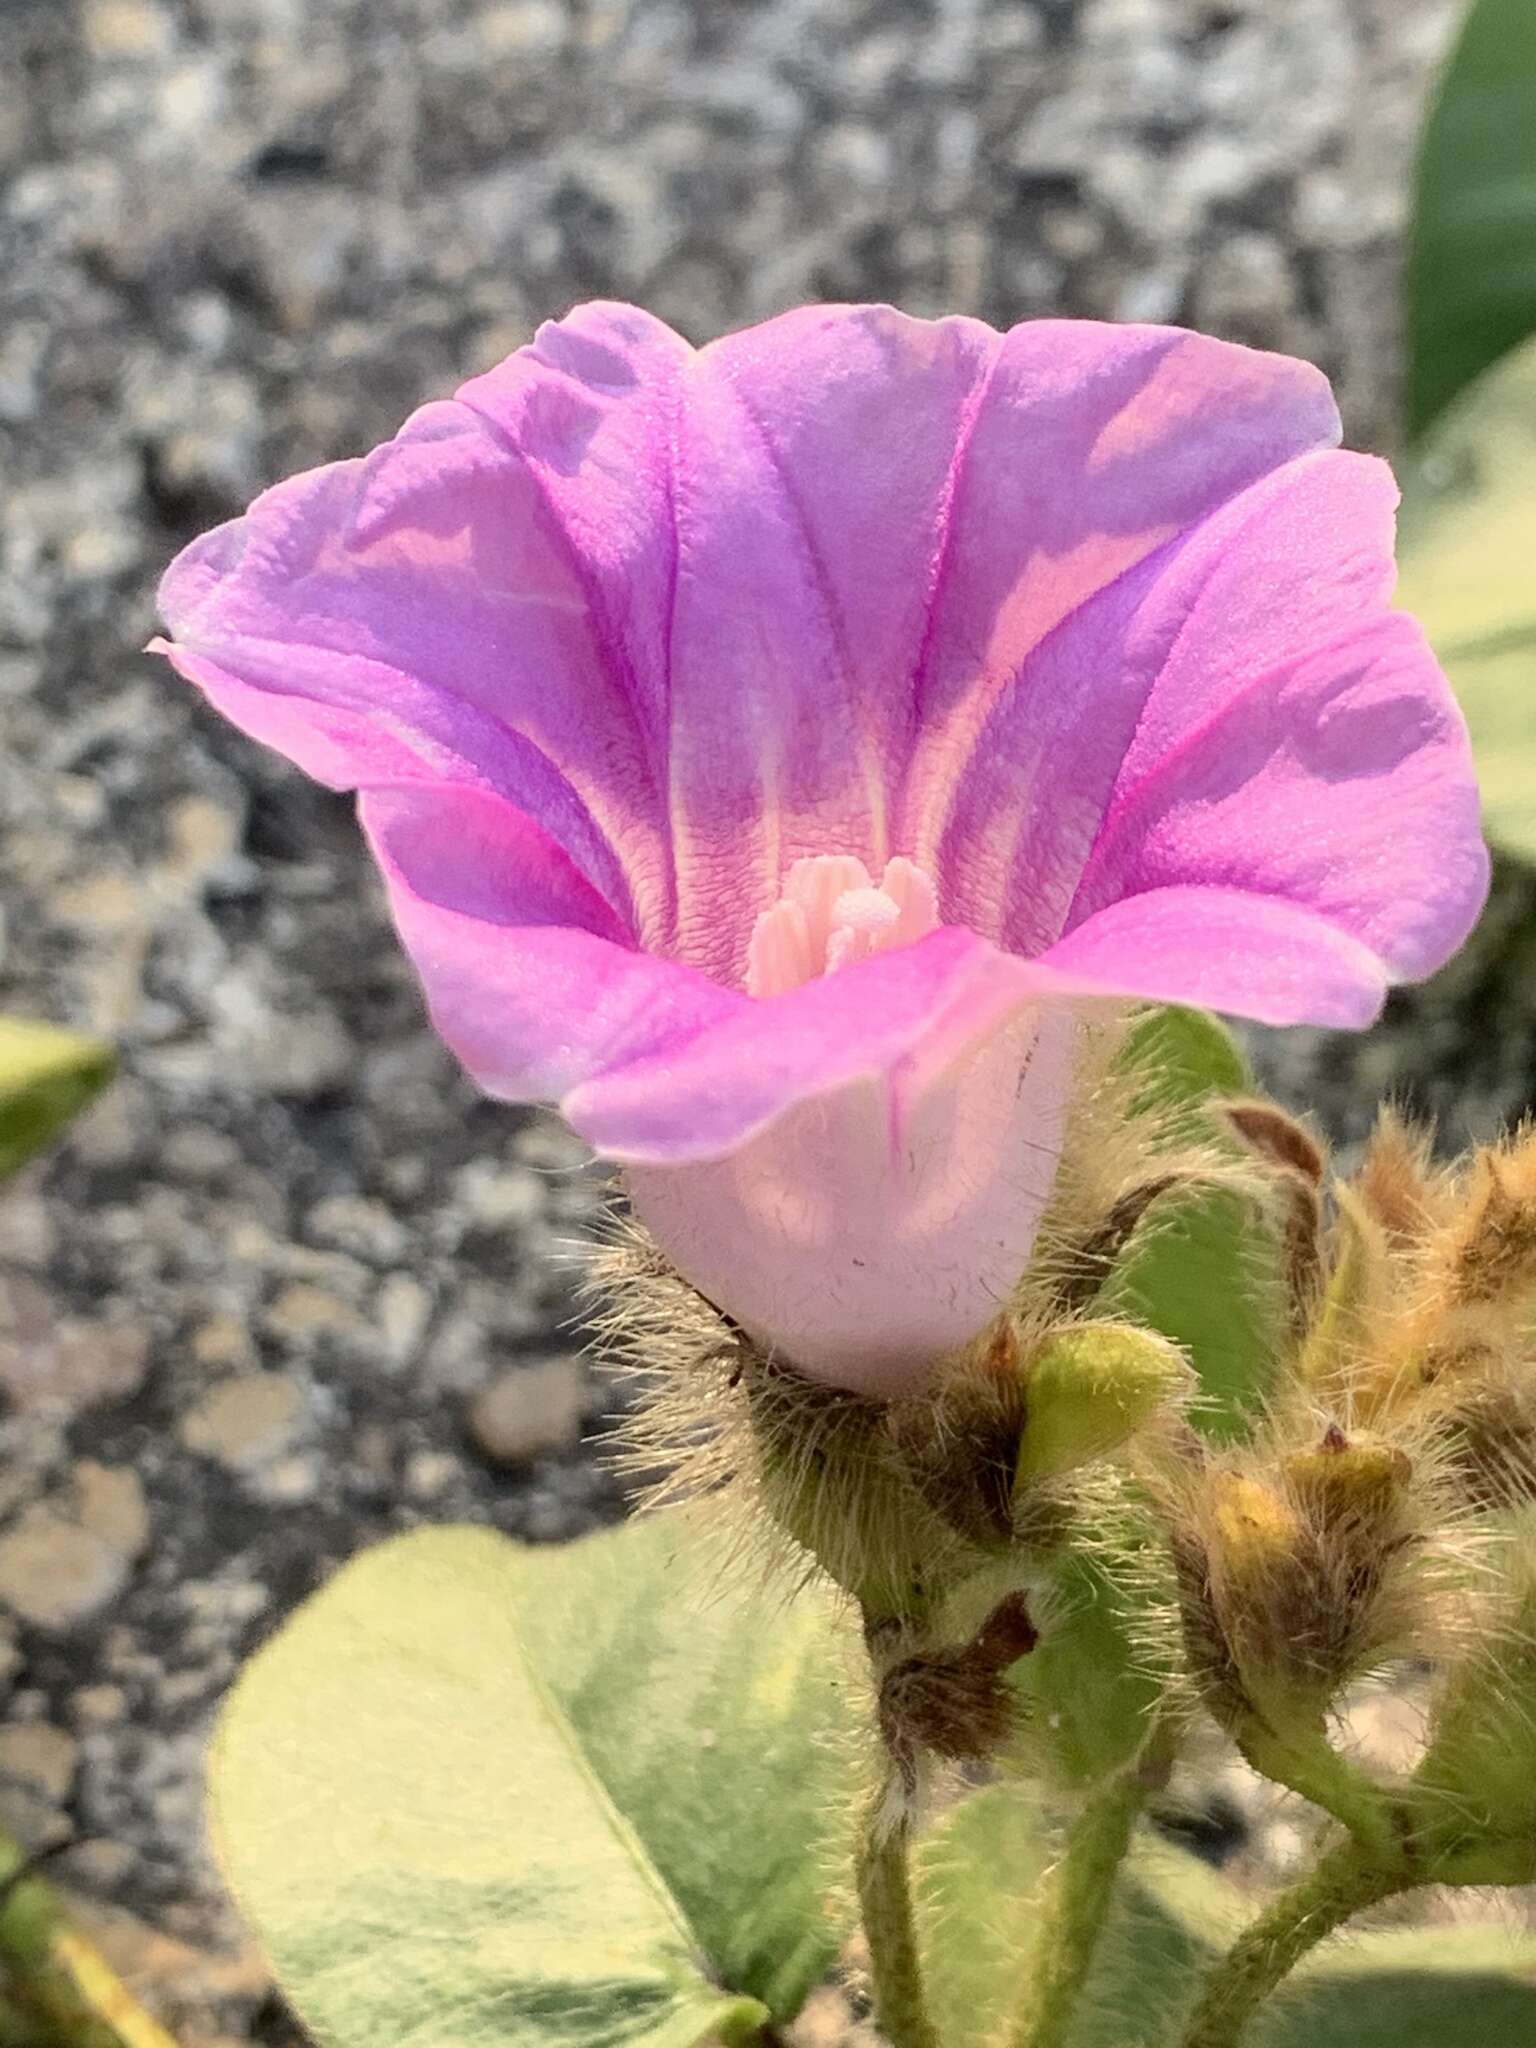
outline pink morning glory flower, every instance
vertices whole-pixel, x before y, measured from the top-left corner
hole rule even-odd
[[[1170,329],[1042,320],[1000,334],[968,318],[924,323],[882,307],[807,307],[697,350],[643,311],[592,304],[409,422],[373,454],[294,477],[182,553],[163,582],[168,657],[231,719],[332,787],[351,788],[439,1032],[494,1096],[554,1103],[599,1153],[625,1163],[636,1208],[684,1275],[785,1361],[827,1381],[884,1395],[909,1389],[992,1319],[1026,1263],[1059,1159],[1082,1003],[1099,997],[1180,1000],[1272,1022],[1364,1026],[1391,983],[1425,976],[1465,937],[1487,876],[1463,722],[1415,623],[1391,609],[1394,483],[1382,462],[1343,451],[1327,382],[1306,364]]]

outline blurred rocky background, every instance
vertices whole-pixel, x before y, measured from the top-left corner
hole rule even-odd
[[[0,1210],[0,1819],[40,1849],[190,2048],[291,2039],[201,1851],[200,1758],[211,1711],[244,1652],[346,1553],[417,1519],[478,1517],[537,1540],[573,1536],[623,1506],[589,1442],[604,1400],[580,1364],[567,1245],[600,1199],[570,1143],[548,1122],[479,1103],[427,1032],[343,801],[320,792],[204,714],[165,669],[143,657],[156,574],[178,545],[283,473],[361,449],[585,295],[637,298],[698,339],[810,298],[884,297],[922,315],[963,308],[1002,324],[1044,312],[1181,322],[1314,358],[1335,377],[1353,443],[1392,445],[1396,278],[1411,139],[1456,8],[1436,0],[0,0],[0,1007],[94,1028],[120,1045],[125,1076],[57,1154],[6,1187]],[[1442,1112],[1456,1137],[1523,1106],[1536,1065],[1528,990],[1536,891],[1506,874],[1481,943],[1363,1042],[1303,1034],[1261,1051],[1271,1079],[1349,1138],[1384,1087]]]

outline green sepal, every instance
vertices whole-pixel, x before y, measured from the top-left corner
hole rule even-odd
[[[1253,1078],[1243,1054],[1227,1027],[1210,1013],[1178,1004],[1149,1007],[1134,1021],[1117,1056],[1117,1068],[1143,1079],[1131,1103],[1133,1114],[1199,1112],[1212,1097],[1248,1095],[1253,1089]]]
[[[1278,1335],[1286,1315],[1284,1266],[1277,1231],[1239,1191],[1215,1184],[1193,1183],[1162,1195],[1149,1209],[1092,1306],[1094,1316],[1142,1323],[1180,1345],[1196,1372],[1202,1395],[1190,1413],[1195,1425],[1218,1440],[1241,1435],[1275,1380]],[[1179,1005],[1149,1008],[1132,1026],[1116,1062],[1122,1070],[1144,1078],[1132,1101],[1133,1113],[1157,1115],[1174,1137],[1218,1143],[1239,1159],[1243,1150],[1210,1112],[1223,1097],[1251,1095],[1254,1079],[1232,1034],[1211,1014]]]
[[[1094,1315],[1141,1323],[1181,1347],[1200,1384],[1189,1418],[1206,1435],[1221,1442],[1243,1436],[1274,1385],[1289,1315],[1286,1276],[1279,1233],[1253,1200],[1238,1190],[1207,1183],[1165,1195],[1143,1222],[1092,1305]]]
[[[1148,1587],[1137,1582],[1135,1573],[1116,1574],[1098,1558],[1067,1552],[1048,1569],[1037,1597],[1040,1638],[1030,1654],[1012,1667],[1008,1679],[1021,1704],[1020,1733],[1008,1763],[1026,1775],[1071,1788],[1089,1787],[1130,1764],[1142,1750],[1165,1690]],[[1171,1609],[1167,1618],[1165,1660],[1171,1665],[1178,1641]]]
[[[1024,1367],[1025,1417],[1015,1468],[1015,1487],[1025,1491],[1099,1458],[1121,1446],[1190,1380],[1183,1355],[1165,1338],[1130,1324],[1093,1323],[1067,1326],[1049,1337]]]

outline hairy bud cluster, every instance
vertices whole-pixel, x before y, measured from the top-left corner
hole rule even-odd
[[[1269,1102],[1230,1099],[1207,1116],[1205,1131],[1137,1109],[1106,1059],[1078,1117],[1031,1265],[990,1326],[913,1390],[887,1400],[812,1381],[784,1365],[678,1278],[636,1224],[618,1225],[597,1266],[608,1352],[645,1381],[628,1448],[661,1494],[709,1494],[736,1513],[737,1528],[835,1580],[860,1614],[892,1784],[910,1805],[930,1765],[1002,1759],[1079,1785],[1135,1763],[1200,1701],[1257,1766],[1389,1844],[1412,1838],[1449,1871],[1493,1869],[1482,1849],[1433,1816],[1492,1812],[1467,1791],[1491,1745],[1536,1768],[1536,1397],[1530,1309],[1536,1297],[1536,1135],[1526,1131],[1452,1169],[1434,1164],[1426,1141],[1392,1114],[1383,1117],[1355,1174],[1340,1179],[1313,1133]],[[1212,1191],[1253,1218],[1265,1260],[1270,1382],[1235,1434],[1212,1435],[1200,1381],[1179,1346],[1125,1312],[1117,1276]],[[1439,1658],[1447,1674],[1430,1747],[1410,1824],[1330,1741],[1330,1714],[1352,1682],[1406,1656]]]

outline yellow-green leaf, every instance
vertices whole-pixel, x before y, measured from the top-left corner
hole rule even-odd
[[[1401,575],[1396,602],[1419,617],[1453,683],[1471,728],[1489,836],[1513,852],[1536,859],[1536,343],[1529,343],[1460,398],[1402,472],[1405,496],[1401,526]],[[1533,262],[1536,258],[1536,222],[1533,217]]]
[[[97,1040],[47,1024],[12,1018],[0,1018],[0,1177],[12,1171],[49,1143],[113,1075],[114,1057],[111,1048]]]
[[[400,1538],[353,1561],[256,1656],[224,1711],[211,1770],[215,1837],[222,1867],[302,2019],[327,2048],[690,2048],[708,2038],[745,2042],[771,2014],[788,2017],[837,1952],[843,1924],[824,1902],[841,1772],[829,1735],[841,1718],[840,1667],[825,1608],[812,1596],[790,1609],[721,1593],[667,1519],[536,1550],[480,1529],[430,1530]]]
[[[1406,272],[1406,410],[1410,434],[1420,436],[1471,382],[1536,330],[1536,9],[1531,0],[1473,0],[1439,84],[1422,136],[1415,177]]]

